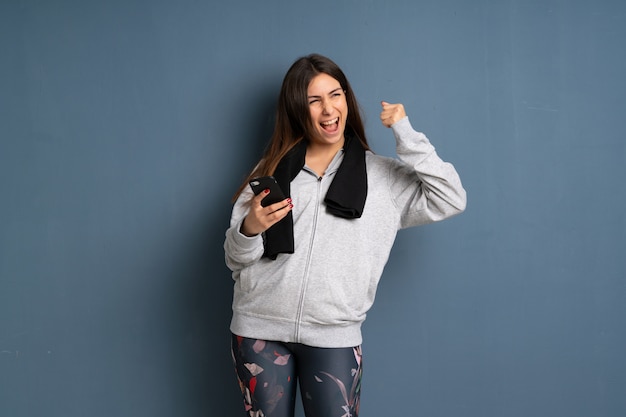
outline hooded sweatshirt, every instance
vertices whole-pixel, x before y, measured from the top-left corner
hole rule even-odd
[[[397,159],[366,152],[366,162],[368,194],[362,216],[355,219],[346,219],[327,213],[324,197],[343,159],[343,151],[339,151],[321,178],[305,165],[291,183],[291,193],[295,249],[293,254],[279,254],[274,261],[264,256],[263,235],[248,237],[240,232],[241,225],[249,210],[249,202],[254,193],[247,188],[235,202],[224,245],[226,264],[231,269],[234,282],[233,313],[230,329],[234,334],[248,338],[297,343],[324,348],[352,347],[362,344],[361,325],[374,301],[377,287],[387,261],[398,230],[442,220],[462,212],[466,204],[466,195],[457,172],[451,164],[441,160],[424,134],[415,131],[406,117],[391,126],[396,142]]]

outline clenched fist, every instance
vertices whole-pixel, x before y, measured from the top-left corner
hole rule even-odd
[[[407,116],[403,105],[399,103],[397,104],[393,104],[382,101],[381,103],[382,107],[382,111],[380,115],[381,120],[383,125],[388,128],[403,118]]]

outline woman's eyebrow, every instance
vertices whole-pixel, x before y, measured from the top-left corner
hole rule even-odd
[[[332,94],[339,90],[341,90],[341,87],[339,87],[329,92],[328,95]],[[307,96],[307,98],[319,98],[322,96],[314,95],[309,95],[311,96]]]

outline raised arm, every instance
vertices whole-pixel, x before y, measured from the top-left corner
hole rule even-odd
[[[381,120],[384,126],[391,128],[395,136],[397,155],[402,162],[391,167],[389,174],[389,185],[393,198],[401,212],[401,227],[408,227],[442,220],[460,213],[466,208],[466,193],[457,172],[452,164],[444,161],[437,154],[434,147],[423,133],[415,131],[411,125],[402,104],[393,104],[382,102]]]

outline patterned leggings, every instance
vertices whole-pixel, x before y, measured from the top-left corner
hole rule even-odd
[[[299,380],[301,396],[306,417],[358,417],[362,369],[362,356],[360,346],[352,348],[316,348],[300,344],[275,342],[245,338],[233,334],[231,346],[235,369],[244,398],[245,415],[249,417],[293,417],[295,412],[296,387]]]

